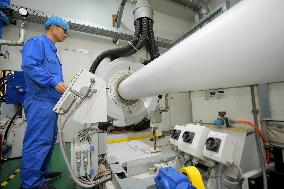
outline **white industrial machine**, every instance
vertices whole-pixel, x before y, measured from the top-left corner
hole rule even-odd
[[[133,188],[142,189],[150,188],[167,189],[191,188],[202,189],[217,189],[238,188],[249,189],[249,177],[265,172],[265,166],[261,166],[262,154],[258,151],[255,139],[256,133],[254,129],[234,129],[234,124],[229,128],[216,128],[211,125],[186,123],[176,124],[170,135],[165,137],[171,148],[167,154],[162,151],[156,156],[121,163],[114,157],[109,157],[107,149],[107,133],[108,127],[129,127],[137,131],[152,127],[156,146],[156,133],[159,128],[163,130],[166,112],[168,121],[173,125],[168,104],[169,96],[173,93],[241,86],[284,81],[284,36],[284,21],[283,0],[243,0],[232,8],[203,27],[160,56],[154,35],[153,26],[153,12],[148,0],[137,0],[134,13],[134,20],[135,32],[132,41],[125,46],[103,52],[96,58],[89,70],[81,69],[74,78],[66,91],[53,109],[61,116],[58,139],[64,160],[75,183],[82,188],[91,188],[103,186],[108,189],[118,188],[123,189]],[[64,128],[68,127],[69,118],[84,126],[71,141],[71,155],[69,159],[64,138]],[[275,146],[283,147],[283,139],[275,131],[283,134],[283,130],[277,128],[280,124],[283,129],[283,122],[272,120],[265,120],[270,127],[269,137]],[[150,60],[131,57],[145,45],[150,55]],[[15,120],[11,132],[13,136],[13,129],[25,129],[24,117]],[[6,129],[7,120],[0,120],[0,129]],[[17,135],[9,139],[12,144]],[[185,104],[179,103],[180,110]],[[8,42],[2,40],[3,45]]]
[[[282,19],[284,14],[281,8],[284,4],[283,0],[276,0],[272,2],[267,0],[244,0],[237,5],[168,51],[145,66],[142,60],[131,58],[118,58],[131,55],[141,48],[145,40],[146,33],[144,29],[147,24],[147,19],[152,18],[152,12],[149,6],[138,1],[138,7],[144,10],[145,17],[141,16],[141,11],[135,11],[135,19],[141,18],[142,26],[142,32],[138,25],[139,21],[135,20],[136,32],[141,33],[132,43],[124,48],[107,51],[101,54],[94,62],[89,72],[85,70],[80,71],[56,106],[54,111],[66,117],[59,129],[59,139],[64,158],[72,177],[77,184],[83,187],[93,187],[105,182],[113,177],[120,189],[126,181],[130,183],[138,181],[127,177],[127,171],[132,170],[127,163],[128,168],[117,168],[118,164],[115,160],[105,161],[105,133],[98,130],[99,122],[109,122],[118,127],[138,124],[145,119],[150,119],[150,111],[157,110],[157,95],[194,90],[249,85],[259,83],[284,81],[284,70],[283,63],[284,25]],[[213,189],[237,187],[248,188],[248,182],[244,174],[260,168],[257,148],[248,144],[255,144],[254,137],[254,130],[235,131],[228,129],[220,129],[198,125],[190,124],[185,126],[177,125],[174,129],[169,140],[176,154],[175,163],[161,162],[173,166],[188,176],[190,182],[199,189],[204,188]],[[66,155],[63,137],[63,129],[69,117],[87,125],[72,142],[71,155],[71,161]],[[164,180],[159,180],[160,171],[156,179],[158,189]],[[218,69],[228,67],[235,71],[221,71],[220,75]],[[137,188],[153,187],[152,183]],[[215,56],[221,52],[223,56]],[[99,170],[105,169],[104,173]],[[156,118],[152,112],[152,116]]]
[[[100,65],[96,71],[96,75],[106,81],[107,85],[107,114],[113,125],[119,127],[128,126],[140,123],[144,118],[148,118],[148,112],[154,109],[157,103],[157,97],[150,97],[134,100],[126,100],[122,98],[119,94],[118,89],[120,83],[125,79],[140,69],[144,66],[141,59],[129,57],[125,58],[119,58],[112,61],[105,59]]]

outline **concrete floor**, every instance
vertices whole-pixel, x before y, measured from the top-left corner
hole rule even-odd
[[[54,171],[58,171],[62,172],[62,177],[56,180],[52,181],[52,182],[56,187],[58,189],[75,189],[76,187],[73,182],[68,173],[67,168],[61,155],[61,153],[58,145],[56,145],[50,165],[51,170]],[[1,165],[0,182],[1,183],[7,179],[15,170],[20,168],[21,159],[17,159],[15,160],[10,160]],[[2,188],[9,189],[15,189],[20,188],[21,181],[19,172],[13,179],[9,181],[7,185]]]
[[[127,161],[138,159],[146,157],[158,155],[160,153],[151,153],[153,143],[147,138],[136,140],[138,139],[133,140],[123,141],[125,139],[136,138],[140,136],[147,136],[152,133],[150,129],[145,131],[135,132],[125,132],[109,133],[107,139],[109,143],[115,141],[117,141],[113,143],[108,145],[108,149],[107,151],[109,156],[116,156],[121,163]],[[58,143],[55,148],[51,162],[50,167],[52,171],[58,171],[62,172],[62,177],[52,182],[58,189],[75,189],[76,187],[69,175],[67,168],[61,154],[60,149]],[[10,160],[1,165],[0,184],[4,182],[12,174],[13,174],[16,169],[20,169],[20,165],[21,161],[19,158],[14,160]],[[2,188],[9,189],[13,189],[20,188],[21,181],[19,172],[14,178],[9,181],[7,185]],[[168,138],[166,137],[158,140],[157,145],[164,151],[168,151],[170,147],[168,142]],[[70,146],[70,143],[66,144],[68,150]],[[122,139],[123,142],[116,142],[119,141]]]

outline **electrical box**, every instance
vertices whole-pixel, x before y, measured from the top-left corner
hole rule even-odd
[[[173,145],[178,146],[182,139],[182,137],[184,130],[185,126],[176,125],[174,129],[171,131],[170,142]]]
[[[205,145],[206,140],[209,132],[209,129],[204,126],[196,125],[192,124],[188,124],[188,125],[184,127],[184,131],[182,136],[180,137],[182,138],[178,146],[178,149],[182,151],[200,159],[204,159],[202,152]]]
[[[14,74],[9,75],[8,74],[7,79],[6,96],[5,99],[6,104],[23,104],[25,98],[26,90],[26,86],[24,78],[24,73],[21,71],[15,71]]]
[[[209,131],[205,144],[203,152],[203,156],[204,156],[210,159],[218,162],[224,164],[232,163],[234,160],[234,152],[236,147],[236,143],[235,139],[230,136],[226,133],[217,132],[213,131]]]

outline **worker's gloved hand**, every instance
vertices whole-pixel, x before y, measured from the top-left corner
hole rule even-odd
[[[64,93],[68,86],[64,83],[62,82],[61,82],[57,84],[55,88],[56,90],[62,94]]]

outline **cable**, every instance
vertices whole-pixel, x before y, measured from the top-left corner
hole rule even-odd
[[[65,144],[63,136],[63,130],[65,126],[67,121],[73,114],[77,108],[78,108],[84,103],[88,96],[91,90],[93,83],[89,86],[89,88],[87,94],[83,97],[67,116],[62,125],[58,125],[59,129],[58,134],[59,145],[65,162],[69,172],[70,173],[73,180],[80,186],[84,188],[92,188],[110,179],[111,179],[111,175],[108,175],[104,177],[98,179],[94,181],[89,181],[83,178],[77,178],[72,168],[69,160],[67,156],[66,151]],[[75,171],[77,172],[76,168]]]
[[[250,122],[243,120],[237,120],[233,122],[236,123],[241,123],[249,126],[255,129],[258,134],[262,140],[265,145],[266,151],[266,162],[269,162],[267,163],[271,162],[271,155],[269,150],[269,146],[267,144],[267,140],[264,135],[262,131],[254,124],[253,124]]]
[[[243,183],[244,179],[244,175],[242,169],[237,164],[233,163],[233,167],[234,165],[238,170],[238,175],[239,175],[237,179],[239,180],[235,181],[231,181],[223,177],[222,180],[226,183],[230,185],[241,185]]]
[[[258,134],[261,138],[264,144],[268,143],[267,142],[267,141],[264,135],[260,129],[254,124],[248,121],[242,120],[237,120],[233,122],[236,123],[241,123],[249,126],[255,129]]]
[[[7,141],[8,135],[8,131],[9,133],[10,128],[12,125],[18,114],[22,111],[23,105],[20,105],[20,106],[10,121],[5,131],[4,137],[4,141]]]
[[[132,50],[134,45],[135,47],[137,43],[138,43],[141,31],[141,21],[140,19],[136,19],[134,23],[135,29],[134,38],[131,42],[131,44],[128,44],[124,46],[108,50],[107,50],[103,52],[95,59],[90,68],[90,72],[93,73],[95,73],[97,68],[102,60],[107,57],[113,60],[130,51]],[[135,50],[134,53],[136,52]]]

